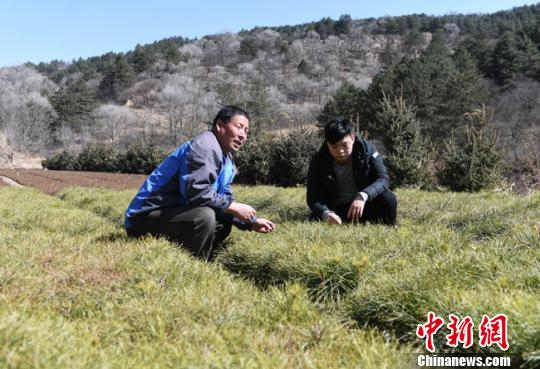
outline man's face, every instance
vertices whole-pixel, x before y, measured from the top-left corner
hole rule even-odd
[[[353,146],[355,139],[354,133],[344,137],[340,140],[333,144],[327,143],[330,153],[337,164],[343,164],[351,155],[353,150]]]
[[[246,142],[249,129],[249,120],[245,116],[239,115],[235,115],[227,124],[220,121],[217,122],[215,131],[219,143],[223,150],[227,152],[234,153],[238,151]]]

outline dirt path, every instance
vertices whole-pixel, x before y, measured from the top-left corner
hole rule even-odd
[[[19,187],[23,187],[22,185],[12,180],[11,178],[3,176],[0,176],[0,182],[1,182],[0,186],[4,186]]]
[[[4,177],[6,180],[0,180],[0,186],[16,185],[23,186],[35,187],[48,194],[54,194],[67,187],[94,187],[118,190],[138,189],[144,181],[147,176],[145,175],[126,174],[94,172],[57,171],[34,169],[0,169],[0,178]]]

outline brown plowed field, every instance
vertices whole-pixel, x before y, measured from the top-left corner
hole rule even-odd
[[[66,187],[94,187],[118,190],[134,189],[138,189],[144,181],[147,175],[124,174],[95,172],[71,171],[57,171],[37,169],[0,169],[0,176],[8,177],[21,185],[31,187],[35,187],[48,194],[54,194]],[[0,180],[0,188],[5,184]]]

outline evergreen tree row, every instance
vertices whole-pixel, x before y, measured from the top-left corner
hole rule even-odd
[[[418,58],[404,57],[389,66],[375,77],[369,88],[365,90],[346,84],[340,88],[330,102],[326,104],[318,118],[319,122],[323,123],[335,116],[343,116],[358,124],[362,123],[362,128],[377,136],[385,136],[386,128],[377,117],[379,106],[377,102],[381,101],[385,95],[393,99],[399,93],[408,103],[416,106],[416,113],[424,124],[422,128],[432,139],[439,140],[460,122],[460,116],[480,104],[485,103],[487,92],[481,84],[478,70],[468,51],[460,49],[453,56],[445,45],[442,34],[436,34],[428,47]]]

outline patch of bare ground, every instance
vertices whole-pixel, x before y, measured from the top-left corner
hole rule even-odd
[[[34,187],[48,194],[54,194],[67,187],[93,187],[117,190],[138,189],[144,181],[147,175],[94,172],[74,171],[60,171],[33,169],[0,169],[0,176],[6,177],[23,186]],[[0,186],[5,182],[0,181]]]
[[[12,168],[27,169],[42,169],[42,162],[45,158],[44,157],[28,154],[17,152],[13,152],[12,161],[13,159],[13,164]]]

